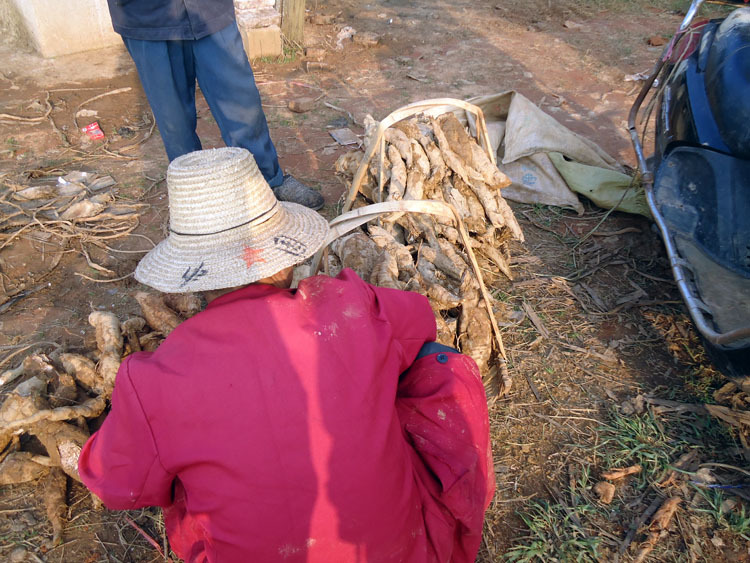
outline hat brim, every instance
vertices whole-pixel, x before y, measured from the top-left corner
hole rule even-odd
[[[314,254],[324,244],[328,231],[328,225],[325,219],[315,211],[294,203],[280,202],[278,211],[261,225],[248,225],[209,235],[182,235],[172,232],[140,261],[135,271],[135,279],[162,292],[177,293],[204,291],[242,286],[270,276],[286,268],[302,262]]]

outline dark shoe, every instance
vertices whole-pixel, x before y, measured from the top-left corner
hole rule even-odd
[[[303,184],[290,175],[285,175],[283,179],[283,183],[279,186],[272,188],[276,197],[281,201],[296,203],[315,210],[322,208],[324,204],[324,198],[319,192]]]

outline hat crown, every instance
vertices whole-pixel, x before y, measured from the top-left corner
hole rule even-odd
[[[272,215],[271,211],[276,208],[276,197],[261,173],[251,153],[242,148],[229,147],[193,152],[180,156],[169,165],[167,176],[168,194],[170,206],[170,230],[176,233],[191,235],[207,235],[266,219]]]

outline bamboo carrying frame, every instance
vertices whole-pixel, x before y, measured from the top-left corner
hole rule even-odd
[[[331,242],[360,226],[383,215],[395,213],[422,213],[444,217],[455,221],[463,245],[468,256],[488,313],[499,352],[500,394],[505,396],[511,389],[511,380],[507,367],[507,358],[499,328],[492,309],[491,298],[484,283],[478,263],[470,243],[469,235],[457,210],[452,206],[444,202],[429,200],[404,200],[377,203],[350,211],[370,163],[375,153],[379,148],[379,188],[378,193],[381,198],[384,180],[385,131],[392,125],[404,119],[419,114],[436,116],[458,108],[464,110],[474,117],[478,137],[492,163],[496,164],[482,110],[478,107],[463,101],[447,98],[440,98],[417,102],[396,110],[380,122],[373,140],[364,157],[354,177],[343,208],[343,214],[329,222],[330,232],[321,249],[314,257],[311,272],[314,276],[318,272],[324,253]]]

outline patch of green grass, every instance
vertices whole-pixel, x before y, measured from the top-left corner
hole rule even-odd
[[[650,409],[642,415],[624,416],[613,410],[609,423],[599,428],[603,439],[596,449],[607,467],[613,468],[639,463],[643,469],[639,477],[642,484],[658,479],[662,473],[690,444],[667,432],[663,423],[656,418]]]
[[[582,465],[578,474],[568,484],[563,493],[558,495],[558,502],[553,503],[541,500],[533,500],[524,510],[516,512],[528,528],[528,533],[517,540],[516,545],[505,553],[504,560],[513,562],[552,561],[570,561],[585,562],[602,561],[604,554],[599,551],[603,540],[590,532],[595,522],[606,518],[606,511],[593,503],[587,491],[591,488],[590,467]],[[562,498],[571,499],[572,505],[562,505]]]
[[[570,468],[570,478],[562,483],[563,493],[554,493],[549,501],[533,500],[517,512],[527,529],[502,559],[513,562],[570,561],[605,561],[610,554],[613,534],[618,535],[634,521],[631,508],[661,489],[657,486],[685,453],[696,451],[695,460],[737,465],[736,451],[740,445],[734,429],[707,414],[664,407],[663,412],[649,408],[642,414],[625,415],[618,409],[612,409],[603,424],[596,428],[596,441],[568,445],[572,453],[579,452],[580,468],[576,474]],[[698,503],[690,502],[691,494],[681,495],[685,501],[681,509],[704,520],[700,533],[705,541],[714,531],[722,534],[721,538],[734,540],[734,550],[742,552],[750,536],[750,505],[734,497],[731,490],[696,487],[700,494]],[[622,468],[638,463],[643,470],[618,484],[618,493],[613,503],[605,507],[596,500],[592,489],[602,469]],[[660,560],[681,561],[684,554],[676,543],[662,542]],[[681,402],[686,402],[685,389],[670,389]],[[693,476],[678,469],[684,483],[689,483]],[[671,488],[669,494],[680,494],[680,488]],[[547,372],[549,365],[543,363],[542,368]]]
[[[282,50],[282,54],[278,56],[265,56],[258,59],[265,64],[284,64],[292,62],[296,60],[299,50],[291,45],[285,43]]]
[[[703,500],[703,507],[695,508],[695,511],[709,515],[713,520],[718,528],[747,541],[750,541],[750,514],[746,509],[745,503],[740,501],[734,506],[726,506],[727,498],[723,491],[719,489],[707,489],[697,488],[698,492],[701,496]]]
[[[500,289],[495,289],[497,290],[490,290],[490,292],[493,298],[499,301],[505,302],[509,302],[511,297],[510,294],[509,294],[505,292]]]
[[[701,402],[708,403],[715,403],[713,396],[714,391],[728,381],[718,371],[703,363],[687,371],[684,378],[686,391],[692,395]]]
[[[537,561],[543,562],[556,561],[595,562],[600,558],[598,551],[601,543],[600,538],[586,535],[574,521],[575,517],[580,521],[596,510],[593,505],[583,504],[573,507],[567,507],[558,503],[552,504],[545,501],[533,501],[527,510],[517,513],[529,529],[529,533],[520,539],[520,543],[507,552],[505,556],[506,561],[522,563]]]
[[[20,143],[14,137],[10,137],[5,140],[6,150],[4,152],[8,153],[12,158],[17,153],[20,148]]]

